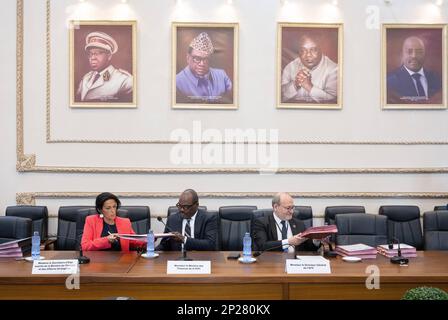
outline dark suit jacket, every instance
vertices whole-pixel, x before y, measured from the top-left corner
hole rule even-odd
[[[263,251],[275,247],[279,247],[276,249],[272,249],[272,251],[282,251],[281,242],[282,241],[278,240],[276,222],[272,213],[268,215],[254,219],[252,223],[252,236],[254,240],[255,249]],[[291,230],[294,236],[295,235],[306,230],[304,223],[300,220],[293,217],[290,221]],[[309,239],[300,245],[295,247],[295,251],[315,251],[319,248],[314,245],[312,240]]]
[[[417,90],[411,77],[405,68],[406,67],[402,66],[389,74],[388,73],[387,79],[387,83],[388,97],[398,99],[401,97],[414,97],[418,96]],[[425,76],[427,80],[428,84],[428,98],[430,98],[442,89],[442,79],[434,73],[424,69]]]
[[[217,216],[214,214],[207,214],[206,211],[198,210],[194,224],[194,238],[190,238],[186,241],[185,248],[187,250],[201,250],[205,251],[210,250],[216,250],[217,228]],[[180,213],[170,215],[167,220],[166,227],[164,232],[169,232],[176,231],[182,234],[182,217]],[[165,251],[181,251],[181,243],[177,242],[170,238],[164,238],[156,248],[156,250]]]

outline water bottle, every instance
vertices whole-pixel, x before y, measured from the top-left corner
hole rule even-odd
[[[40,239],[39,232],[37,231],[35,231],[32,237],[32,251],[31,249],[32,260],[39,260],[40,258]]]
[[[252,257],[252,251],[251,246],[252,244],[252,240],[250,236],[249,232],[246,232],[243,239],[243,260],[246,261],[250,261]]]
[[[149,257],[153,257],[154,255],[154,240],[155,242],[154,234],[152,230],[150,230],[148,231],[147,240],[147,256]]]

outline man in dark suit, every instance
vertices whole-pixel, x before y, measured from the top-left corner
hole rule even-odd
[[[305,226],[302,221],[293,217],[294,207],[294,202],[291,196],[287,193],[277,193],[272,200],[273,213],[262,217],[257,218],[253,221],[252,230],[252,235],[255,244],[258,250],[289,251],[294,252],[294,247],[296,251],[316,251],[319,246],[319,241],[314,242],[310,239],[300,237],[300,233],[305,230]]]
[[[419,37],[412,36],[404,40],[402,51],[402,65],[394,71],[388,74],[387,79],[387,103],[442,103],[442,97],[441,93],[442,85],[442,80],[440,76],[428,70],[423,67],[425,61],[426,51],[424,42]],[[437,93],[439,95],[436,100],[432,99]]]
[[[180,251],[183,243],[185,250],[216,250],[217,226],[217,217],[214,215],[208,215],[204,210],[198,210],[199,203],[197,193],[191,189],[187,189],[180,196],[179,201],[176,205],[180,211],[169,216],[167,222],[164,233],[170,232],[175,233],[173,237],[163,238],[161,242],[155,249],[161,251]]]

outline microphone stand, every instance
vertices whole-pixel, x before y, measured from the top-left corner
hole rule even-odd
[[[404,265],[408,264],[409,260],[408,258],[403,257],[401,253],[400,242],[397,238],[393,238],[392,241],[392,249],[394,240],[396,241],[398,246],[397,251],[397,256],[394,256],[390,258],[390,262],[394,264]],[[390,244],[389,247],[390,249]]]
[[[181,248],[182,256],[181,256],[176,260],[183,261],[191,261],[194,260],[188,257],[187,256],[187,249],[186,251],[184,243],[182,243]]]
[[[76,239],[78,243],[79,253],[79,255],[77,259],[79,264],[86,264],[90,263],[90,258],[87,258],[89,257],[83,255],[83,252],[81,244],[79,240],[80,239]]]
[[[187,251],[185,248],[185,246],[183,242],[181,245],[181,249],[182,255],[176,260],[181,261],[191,261],[194,260],[188,257],[187,256]],[[172,232],[172,230],[168,227],[166,225],[163,221],[161,217],[159,215],[156,219],[164,225],[166,230],[170,232]]]

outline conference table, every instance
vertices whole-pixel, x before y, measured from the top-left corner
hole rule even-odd
[[[90,264],[79,265],[79,288],[69,289],[65,286],[68,275],[32,275],[33,264],[24,260],[4,259],[0,260],[0,299],[109,299],[115,297],[130,297],[136,299],[181,300],[206,300],[210,299],[237,300],[291,300],[324,299],[400,299],[406,290],[423,285],[437,287],[448,291],[448,251],[419,251],[417,258],[411,258],[408,266],[393,265],[386,257],[379,255],[375,258],[356,263],[345,262],[340,257],[330,258],[331,274],[286,274],[285,269],[286,259],[293,259],[295,254],[279,252],[265,252],[252,264],[245,264],[226,258],[231,252],[189,252],[188,256],[196,261],[211,261],[211,274],[203,275],[177,275],[167,274],[167,260],[176,260],[180,256],[180,252],[161,252],[156,259],[145,259],[135,252],[128,253],[104,251],[84,252],[91,260]],[[78,255],[77,251],[42,251],[46,259],[75,259]],[[377,289],[367,289],[366,282],[372,283],[371,270],[379,271]]]

